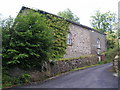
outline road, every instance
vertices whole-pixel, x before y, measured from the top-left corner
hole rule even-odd
[[[113,64],[109,63],[107,64],[106,64],[94,67],[89,68],[82,70],[70,72],[69,74],[66,74],[59,77],[55,78],[51,80],[46,81],[42,83],[39,83],[25,86],[19,87],[22,88],[118,88],[118,77],[113,76],[113,73],[115,73],[111,71],[112,65]]]

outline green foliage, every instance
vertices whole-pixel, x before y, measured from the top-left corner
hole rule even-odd
[[[31,11],[29,11],[19,14],[15,20],[11,18],[11,17],[7,19],[2,21],[1,26],[2,26],[3,36],[2,35],[3,41],[3,66],[12,67],[16,66],[16,65],[23,68],[41,68],[43,63],[49,60],[49,59],[53,59],[62,58],[63,56],[66,52],[65,52],[67,45],[66,40],[67,42],[67,37],[69,24],[66,20],[59,18],[49,14],[42,14],[29,10]]]
[[[114,60],[115,56],[119,54],[119,51],[117,47],[112,49],[111,48],[106,51],[107,52],[102,53],[104,56],[105,54],[105,56],[104,60],[98,63],[99,64],[104,64],[112,62]]]
[[[112,48],[112,50],[115,46],[115,42],[114,39],[112,39],[108,38],[107,41],[108,48],[107,46],[108,49]]]
[[[19,14],[15,20],[14,25],[13,23],[13,19],[11,19],[11,18],[4,21],[3,22],[2,26],[3,36],[3,66],[9,66],[9,67],[17,65],[24,68],[39,68],[39,70],[42,66],[42,62],[43,63],[48,60],[49,60],[50,56],[51,49],[52,45],[53,36],[52,35],[52,30],[48,27],[46,23],[45,24],[46,19],[44,16],[36,12],[30,11],[25,14],[27,15]]]
[[[8,87],[14,85],[13,81],[17,80],[12,78],[8,75],[4,74],[3,73],[2,80],[2,88]]]
[[[64,58],[56,59],[61,61],[64,60],[72,60],[77,59],[90,58],[96,56],[94,55],[86,55],[82,56],[74,58]]]
[[[69,23],[65,20],[54,16],[49,14],[45,15],[47,17],[46,21],[47,19],[47,24],[49,27],[49,29],[50,27],[52,31],[53,29],[53,37],[54,37],[52,50],[51,54],[52,53],[51,59],[56,59],[64,57],[63,56],[66,52],[65,51],[67,47],[67,42],[66,44],[67,38],[67,36],[69,28]]]
[[[2,88],[5,88],[14,86],[18,85],[17,86],[27,83],[31,82],[30,81],[31,76],[29,74],[25,73],[21,75],[18,77],[14,77],[8,74],[9,73],[4,73],[2,77]]]
[[[111,49],[107,50],[106,55],[106,59],[113,60],[115,56],[116,56],[118,52],[118,48],[113,48],[115,49]]]
[[[14,77],[10,75],[9,76],[8,70],[4,69],[4,71],[2,71],[2,88],[11,87],[11,86],[19,84],[20,82],[18,77]]]
[[[57,15],[67,19],[75,22],[80,23],[79,18],[75,15],[73,14],[71,10],[67,8],[67,9],[61,12],[60,13],[59,11]]]
[[[22,81],[22,83],[29,83],[30,81],[31,75],[30,75],[26,73],[24,74],[19,77],[20,81]]]
[[[12,67],[14,68],[16,66],[25,69],[33,69],[31,70],[38,68],[40,70],[44,62],[46,62],[51,59],[53,60],[58,58],[62,58],[63,56],[66,52],[65,52],[67,45],[66,40],[67,42],[67,36],[69,28],[69,23],[65,20],[54,16],[49,14],[41,14],[37,12],[31,11],[23,12],[25,13],[20,13],[15,20],[11,18],[9,18],[5,20],[3,20],[1,24],[2,28],[3,36],[2,35],[3,41],[2,39],[3,45],[2,49],[3,51],[3,55],[2,53],[3,59],[3,63],[2,61],[3,69],[3,70],[8,69]],[[26,74],[21,75],[23,76],[17,77],[13,77],[7,74],[3,74],[3,87],[14,85],[16,85],[24,83],[29,82],[30,78],[30,75]]]
[[[112,49],[119,46],[118,45],[117,33],[113,31],[113,32],[110,33],[110,32],[105,33],[107,34],[106,40],[107,38],[107,43],[108,47],[107,45],[108,49]]]
[[[112,48],[114,49],[109,49],[105,52],[103,54],[105,55],[105,59],[101,62],[98,63],[100,64],[105,64],[113,61],[114,57],[118,54],[119,50],[118,52],[118,48]]]
[[[101,13],[98,9],[98,12],[97,10],[94,16],[91,16],[91,21],[90,19],[91,23],[91,24],[93,27],[94,28],[97,30],[99,30],[103,32],[109,32],[107,31],[112,32],[112,26],[116,21],[116,14],[115,13],[111,13],[110,11],[105,13]]]
[[[115,46],[115,42],[116,44],[115,40],[117,37],[117,36],[113,30],[113,25],[115,27],[116,22],[117,18],[116,20],[116,14],[114,13],[109,12],[111,11],[104,13],[102,13],[98,10],[93,17],[92,15],[91,18],[90,22],[91,20],[91,26],[92,24],[93,28],[99,31],[103,32],[107,34],[107,43],[108,47],[107,45],[108,49],[112,48],[112,50]]]

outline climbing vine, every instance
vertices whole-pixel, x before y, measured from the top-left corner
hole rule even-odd
[[[69,28],[69,21],[68,23],[65,19],[58,17],[48,14],[46,14],[47,18],[46,17],[47,24],[51,29],[52,31],[53,29],[53,38],[54,36],[52,51],[53,49],[51,58],[53,59],[62,58],[63,56],[66,52],[65,51],[67,47],[67,42],[66,44],[67,38],[67,36]]]
[[[56,59],[64,57],[62,56],[66,53],[65,51],[67,47],[67,42],[66,44],[67,38],[67,36],[69,28],[69,23],[64,19],[57,17],[53,16],[55,15],[45,14],[41,14],[37,12],[29,11],[31,12],[20,14],[19,14],[15,20],[9,19],[4,21],[0,28],[3,32],[2,39],[3,37],[3,48],[2,46],[3,55],[2,53],[3,61],[2,63],[3,67],[4,75],[2,79],[3,83],[4,88],[5,87],[18,84],[27,83],[30,81],[28,80],[32,77],[28,74],[24,74],[19,77],[13,77],[7,73],[5,72],[8,72],[10,68],[19,67],[26,70],[32,69],[32,70],[36,69],[38,70],[42,70],[42,66],[44,65],[44,62],[46,62],[50,59]]]
[[[29,12],[26,12],[26,11],[18,15],[13,24],[7,28],[7,23],[2,27],[3,33],[3,61],[4,59],[3,65],[11,67],[15,65],[19,66],[23,68],[29,68],[33,67],[38,68],[42,68],[42,64],[47,61],[51,59],[53,60],[54,59],[62,58],[63,56],[66,52],[65,52],[67,45],[66,40],[67,42],[67,36],[69,23],[64,19],[50,14],[43,14],[29,10]]]

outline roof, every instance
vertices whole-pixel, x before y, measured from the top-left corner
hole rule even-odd
[[[32,9],[24,6],[23,5],[19,13],[23,12],[22,11],[22,10],[29,9],[34,11],[37,12],[45,14],[49,14],[59,18],[65,19],[67,22],[74,24],[87,29],[93,31],[97,32],[101,34],[106,35],[105,33],[101,32],[87,26],[74,22],[70,20],[64,18],[56,15],[54,14],[49,13],[45,11],[37,9],[36,11],[36,9]]]

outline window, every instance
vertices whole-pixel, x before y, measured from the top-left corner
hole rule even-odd
[[[72,36],[70,32],[69,31],[67,39],[67,43],[68,45],[72,45]]]
[[[97,42],[97,48],[101,48],[100,39],[98,37]]]

